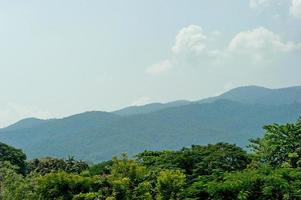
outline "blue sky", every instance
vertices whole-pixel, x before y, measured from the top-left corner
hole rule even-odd
[[[0,1],[0,128],[25,117],[53,118],[65,116],[89,110],[101,110],[110,111],[129,105],[139,105],[151,102],[165,102],[181,99],[195,100],[219,94],[234,87],[246,85],[258,85],[273,88],[301,85],[301,0],[186,0],[69,0],[35,0]]]

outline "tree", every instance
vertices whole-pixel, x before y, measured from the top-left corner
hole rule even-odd
[[[36,172],[41,174],[43,175],[47,173],[49,173],[53,171],[64,171],[70,173],[76,173],[78,174],[85,170],[89,168],[88,164],[82,161],[78,161],[71,157],[66,160],[62,159],[47,157],[46,158],[36,159],[32,160],[28,162],[28,173],[32,172]]]
[[[296,123],[280,125],[279,124],[275,124],[264,126],[265,134],[263,138],[259,139],[251,140],[252,144],[250,145],[255,153],[255,161],[260,162],[258,163],[270,165],[274,167],[279,167],[283,165],[288,165],[294,168],[301,166],[301,117]]]
[[[180,199],[181,192],[183,191],[185,183],[185,175],[181,172],[178,170],[175,171],[171,170],[163,170],[165,171],[161,171],[157,180],[157,186],[158,194],[157,199],[160,200],[176,200]]]
[[[139,184],[138,185],[134,190],[133,193],[133,200],[152,200],[152,197],[151,192],[152,188],[151,184],[147,181],[145,181]]]
[[[99,175],[110,174],[111,172],[112,164],[113,164],[112,160],[108,160],[110,161],[104,161],[100,163],[93,165],[89,167],[89,171],[91,175]]]
[[[193,177],[197,177],[203,175],[210,175],[214,173],[219,173],[237,171],[245,169],[250,162],[250,158],[244,150],[239,147],[235,145],[224,143],[218,143],[213,145],[210,144],[204,147],[202,146],[193,146],[191,150],[195,152],[194,154],[198,157],[196,163],[192,167],[191,171],[193,171]],[[185,160],[185,157],[182,159]]]
[[[113,162],[111,171],[111,175],[108,177],[111,181],[113,189],[113,197],[119,200],[130,200],[135,199],[140,200],[145,199],[147,200],[150,196],[150,192],[151,188],[149,183],[147,181],[147,171],[145,167],[140,165],[136,161],[128,159],[127,155],[122,155],[121,159],[113,158]]]
[[[229,200],[267,200],[265,199],[273,200],[277,200],[281,199],[286,200],[294,200],[301,199],[301,193],[300,189],[301,179],[301,173],[300,169],[284,168],[274,169],[270,167],[264,167],[257,169],[250,169],[237,172],[225,173],[221,177],[212,179],[202,179],[192,184],[185,192],[189,199],[200,200],[206,199]]]
[[[145,167],[140,165],[136,161],[128,159],[127,155],[123,155],[121,159],[116,158],[113,158],[113,163],[111,173],[111,177],[114,178],[128,178],[130,182],[130,187],[132,187],[132,188],[147,179],[147,171]]]
[[[76,174],[72,174],[64,172],[51,172],[42,176],[38,176],[35,178],[36,186],[34,189],[35,193],[37,199],[50,200],[56,199],[67,200],[72,200],[74,196],[83,193],[88,193],[92,191],[93,185],[95,180],[89,177],[83,177]]]
[[[25,174],[26,168],[26,164],[25,159],[26,161],[26,155],[20,150],[13,147],[0,142],[0,162],[8,161],[9,162],[13,165],[17,166],[19,168],[16,170],[20,173]]]
[[[34,185],[30,178],[24,178],[22,174],[17,173],[18,167],[11,165],[8,161],[4,162],[0,165],[0,199],[7,200],[29,200],[34,199],[33,186]]]
[[[164,150],[166,151],[145,151],[140,153],[136,155],[136,160],[144,166],[145,166],[150,169],[179,169],[178,165],[179,163],[178,158],[179,160],[179,155],[182,153],[179,151],[168,151]]]
[[[183,170],[187,176],[188,179],[191,180],[199,176],[206,175],[210,175],[213,173],[220,172],[235,171],[245,169],[250,162],[250,159],[246,151],[235,145],[224,143],[219,143],[215,144],[210,144],[205,146],[199,145],[194,145],[190,148],[184,148],[179,151],[146,151],[137,155],[138,162],[145,166],[149,169],[156,169]]]

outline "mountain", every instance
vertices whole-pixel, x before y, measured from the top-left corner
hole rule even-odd
[[[227,100],[236,101],[245,104],[257,104],[274,105],[291,104],[296,102],[301,103],[301,86],[289,87],[288,88],[272,89],[256,86],[245,86],[241,87],[235,88],[218,96],[207,98],[194,102],[185,100],[181,100],[163,104],[164,103],[154,103],[141,106],[131,106],[112,112],[121,116],[125,116],[139,114],[144,114],[153,112],[161,110],[168,108],[176,107],[186,105],[193,103],[210,103],[219,100],[223,99]]]
[[[181,106],[190,104],[192,102],[184,100],[178,100],[180,101],[176,101],[168,103],[154,103],[141,106],[132,106],[124,108],[120,110],[114,111],[114,113],[123,116],[125,116],[139,114],[143,114],[157,111],[162,110],[168,108]]]
[[[5,128],[6,131],[11,131],[21,129],[31,128],[32,127],[37,126],[46,122],[48,120],[44,120],[35,118],[25,118],[27,119],[20,120],[20,121]]]
[[[240,102],[246,104],[257,104],[274,105],[291,104],[297,102],[297,103],[301,103],[301,86],[289,87],[288,88],[272,89],[262,87],[254,86],[246,86],[244,87],[239,87],[231,90],[223,94],[216,97],[213,97],[197,101],[199,103],[204,103],[213,102],[217,100],[223,99],[235,101]]]
[[[237,88],[217,97],[193,103],[184,102],[180,105],[176,103],[151,111],[150,106],[138,107],[133,110],[128,108],[121,112],[100,112],[96,111],[83,113],[60,119],[47,120],[29,119],[23,120],[7,128],[0,129],[0,141],[23,149],[30,158],[47,156],[64,157],[72,155],[77,158],[93,162],[109,159],[114,155],[118,155],[123,152],[127,152],[131,155],[146,149],[151,150],[176,149],[193,144],[204,144],[220,142],[235,143],[243,147],[248,143],[248,139],[262,136],[262,125],[273,123],[283,123],[295,121],[301,114],[300,87],[287,88],[274,90],[252,86],[248,87]]]

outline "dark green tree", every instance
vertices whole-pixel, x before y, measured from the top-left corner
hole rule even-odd
[[[184,148],[179,151],[146,151],[141,153],[136,156],[138,161],[139,162],[150,169],[161,169],[184,170],[185,174],[186,174],[188,179],[193,179],[199,176],[204,175],[209,175],[213,173],[222,172],[235,171],[245,169],[250,162],[250,159],[246,151],[235,145],[224,143],[220,143],[212,145],[210,144],[205,146],[199,145],[194,145],[190,148]]]
[[[104,161],[100,163],[93,165],[89,167],[89,171],[91,175],[101,175],[110,174],[113,162],[114,161],[110,160],[108,161]]]
[[[35,172],[39,173],[43,175],[50,172],[55,171],[64,171],[70,173],[76,173],[78,174],[85,170],[89,168],[88,164],[82,161],[75,160],[73,157],[69,158],[65,160],[56,158],[46,157],[47,158],[35,159],[28,162],[28,173]]]
[[[7,161],[11,163],[13,165],[18,167],[17,171],[23,174],[25,173],[26,169],[26,164],[25,159],[26,161],[26,155],[20,150],[13,147],[0,142],[0,162],[4,162]]]

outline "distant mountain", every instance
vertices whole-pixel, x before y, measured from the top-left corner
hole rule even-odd
[[[262,126],[273,122],[282,123],[294,121],[301,115],[301,87],[294,87],[279,89],[271,89],[254,86],[247,86],[233,89],[219,96],[210,98],[195,102],[183,101],[178,101],[165,104],[151,104],[143,106],[129,107],[112,113],[95,111],[83,113],[60,119],[44,120],[33,118],[24,119],[6,128],[0,130],[0,141],[23,149],[30,158],[47,156],[66,157],[72,154],[77,158],[89,161],[98,161],[108,159],[123,152],[127,152],[131,155],[144,150],[175,149],[193,144],[203,144],[219,142],[229,142],[243,146],[247,144],[249,138],[262,136]]]
[[[65,157],[73,155],[77,158],[95,162],[108,159],[123,152],[127,152],[131,155],[144,150],[178,149],[183,146],[188,146],[192,144],[203,144],[221,142],[219,141],[234,143],[243,146],[247,144],[249,138],[260,137],[263,133],[261,127],[266,124],[276,122],[281,123],[294,121],[301,115],[301,104],[297,103],[290,104],[276,105],[243,104],[238,102],[227,100],[218,100],[214,102],[199,104],[197,103],[174,107],[169,108],[150,113],[125,116],[120,116],[114,113],[98,112],[89,112],[76,115],[61,119],[47,121],[44,123],[20,129],[4,129],[0,130],[0,141],[7,143],[22,149],[28,154],[29,158],[48,156]]]
[[[45,120],[34,118],[27,118],[22,120],[21,120],[18,122],[5,128],[6,131],[11,131],[20,129],[24,129],[29,128],[40,125],[48,121],[46,120]]]
[[[274,89],[270,89],[262,87],[254,86],[246,86],[244,87],[239,87],[231,90],[219,96],[205,99],[198,101],[198,103],[204,103],[213,102],[217,100],[223,99],[235,101],[246,104],[258,104],[273,105],[277,105],[297,103],[301,103],[301,86],[290,87],[286,88]]]
[[[176,107],[190,104],[192,102],[184,100],[178,100],[180,101],[176,101],[168,103],[162,104],[164,103],[154,103],[141,106],[132,106],[124,108],[120,110],[114,111],[113,113],[123,116],[133,115],[138,114],[144,114],[161,110],[172,107]]]
[[[176,101],[168,103],[162,104],[164,103],[154,103],[141,106],[132,106],[121,109],[114,112],[112,112],[121,116],[126,116],[140,114],[144,114],[153,112],[169,108],[181,106],[186,105],[193,103],[209,103],[213,102],[217,100],[229,100],[239,102],[245,104],[253,104],[276,105],[288,104],[297,103],[301,103],[301,86],[289,87],[288,88],[272,89],[256,86],[242,86],[244,87],[239,87],[231,90],[220,95],[215,97],[206,98],[195,102],[184,100]]]

